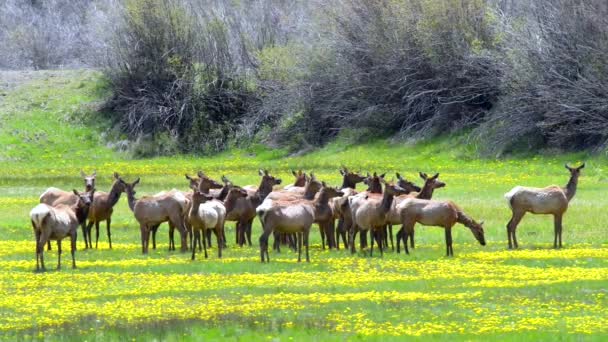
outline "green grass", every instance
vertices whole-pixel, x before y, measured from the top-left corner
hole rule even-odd
[[[96,72],[58,72],[9,91],[0,104],[0,159],[4,162],[0,172],[0,280],[0,340],[195,340],[206,339],[253,340],[267,339],[290,340],[399,339],[398,334],[424,339],[453,340],[554,340],[605,339],[608,332],[608,245],[606,201],[608,164],[603,155],[576,154],[493,160],[475,158],[474,147],[446,138],[412,146],[381,140],[358,146],[340,141],[304,156],[291,157],[284,151],[255,147],[227,152],[213,157],[182,156],[137,160],[109,150],[98,134],[108,123],[94,121],[93,113],[107,94],[102,78]],[[290,169],[302,168],[338,186],[340,164],[356,170],[386,172],[389,179],[396,171],[420,184],[417,172],[438,173],[447,186],[436,192],[436,199],[452,199],[474,218],[485,220],[487,247],[479,246],[465,227],[455,227],[455,258],[444,258],[443,230],[431,227],[417,228],[417,248],[408,256],[388,251],[383,257],[321,250],[317,227],[312,230],[311,264],[295,264],[296,254],[286,250],[279,254],[271,252],[271,265],[260,265],[257,243],[261,227],[254,221],[254,247],[235,248],[233,224],[228,224],[227,234],[230,245],[220,262],[213,249],[208,260],[189,261],[189,255],[167,251],[167,226],[160,228],[157,249],[146,256],[140,255],[138,227],[123,196],[115,208],[112,227],[114,250],[108,250],[104,224],[101,229],[99,250],[85,250],[79,241],[77,256],[79,268],[36,274],[33,239],[28,214],[46,187],[83,188],[78,169],[98,170],[97,189],[108,191],[114,170],[128,180],[141,177],[138,196],[174,188],[187,189],[184,174],[201,170],[218,179],[223,173],[239,185],[258,183],[257,168],[266,168],[290,183]],[[511,215],[502,195],[516,185],[543,186],[551,184],[566,185],[568,175],[562,164],[586,160],[576,197],[564,219],[564,251],[552,251],[553,230],[551,217],[526,215],[517,232],[522,250],[507,252],[505,225]],[[56,248],[46,254],[47,268],[56,265]],[[68,265],[69,253],[63,253],[64,265]]]

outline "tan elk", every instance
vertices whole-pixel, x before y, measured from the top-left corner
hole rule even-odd
[[[75,204],[78,200],[78,197],[72,192],[59,189],[54,187],[50,187],[40,196],[39,203],[43,203],[51,206],[55,206],[60,204],[71,205]],[[95,171],[90,175],[86,175],[82,169],[80,173],[85,185],[85,191],[88,192],[95,187],[96,171]],[[82,233],[85,240],[85,248],[92,248],[92,244],[86,240],[86,219],[81,224]],[[49,241],[48,246],[48,250],[51,250],[51,245]]]
[[[455,204],[451,201],[447,201],[427,200],[414,198],[410,198],[405,200],[400,204],[403,234],[404,241],[407,241],[409,235],[413,233],[415,224],[419,223],[426,226],[436,226],[444,228],[445,232],[446,252],[447,256],[453,256],[452,237],[452,227],[457,223],[462,224],[471,230],[474,236],[482,246],[486,246],[483,227],[483,221],[477,222],[466,214]],[[409,254],[407,243],[403,243],[406,254]]]
[[[76,202],[71,204],[59,204],[52,206],[43,203],[39,204],[30,211],[30,217],[36,240],[36,270],[46,270],[44,262],[44,246],[51,240],[56,240],[58,249],[58,258],[57,269],[61,269],[61,259],[62,249],[61,244],[62,240],[69,235],[71,244],[72,268],[76,268],[75,258],[76,238],[78,225],[85,221],[88,209],[92,201],[95,190],[93,187],[90,192],[80,193],[76,190],[72,192],[77,198]]]
[[[354,233],[355,237],[359,231],[354,220],[354,214],[360,205],[365,202],[369,194],[382,194],[382,184],[384,181],[385,174],[378,175],[375,171],[373,175],[367,174],[367,176],[363,182],[368,186],[367,190],[348,197],[348,200],[343,203],[341,207],[341,211],[344,219],[344,224],[350,235],[352,229],[354,229]],[[360,234],[360,248],[367,248],[367,234]],[[354,249],[354,246],[348,246]]]
[[[391,249],[394,250],[393,235],[392,224],[399,224],[400,222],[399,216],[396,210],[396,205],[401,202],[402,199],[409,197],[413,197],[417,195],[421,192],[421,188],[417,186],[412,182],[404,178],[398,173],[396,173],[397,181],[397,185],[406,190],[406,194],[395,197],[390,211],[387,214],[387,224],[384,228],[384,232],[383,234],[384,238],[383,243],[384,243],[384,247],[388,248],[388,243],[390,238]]]
[[[167,194],[160,196],[145,196],[138,199],[135,198],[135,187],[140,181],[139,177],[132,183],[128,183],[121,179],[125,186],[128,199],[129,206],[140,226],[142,250],[142,254],[147,254],[151,229],[164,222],[168,222],[180,232],[181,238],[181,251],[185,252],[187,248],[186,236],[187,232],[184,223],[183,209],[185,206],[186,199],[177,192]]]
[[[431,199],[435,189],[445,187],[445,183],[438,180],[439,174],[437,172],[434,176],[430,177],[425,173],[419,172],[420,177],[424,180],[423,188],[417,193],[412,193],[396,197],[393,207],[387,218],[387,222],[389,225],[401,223],[401,210],[400,206],[403,201],[408,198]],[[403,244],[407,243],[407,241],[403,239],[404,233],[402,228],[398,232],[396,237],[397,241],[397,253],[400,253],[400,241],[403,240]],[[415,244],[414,237],[414,230],[412,230],[409,235],[411,249],[414,248]],[[397,177],[401,177],[398,173]]]
[[[113,212],[113,208],[119,200],[121,195],[125,190],[124,182],[120,182],[120,176],[115,171],[113,176],[114,180],[109,193],[100,191],[96,192],[93,202],[89,208],[88,217],[88,225],[87,225],[85,241],[88,240],[92,246],[91,232],[92,226],[95,225],[96,233],[96,241],[95,248],[98,248],[99,230],[99,223],[106,220],[106,226],[109,245],[109,248],[112,249],[111,233],[111,219]]]
[[[319,195],[315,199],[279,200],[275,201],[268,207],[260,207],[256,210],[262,224],[263,229],[263,233],[260,239],[260,253],[262,262],[269,261],[268,246],[268,237],[273,232],[280,232],[290,234],[298,233],[298,262],[301,261],[302,244],[304,244],[306,249],[306,261],[310,263],[309,250],[309,239],[310,229],[316,217],[316,209],[322,207],[327,207],[329,198],[343,195],[342,192],[334,188],[326,187],[323,183]]]
[[[228,192],[225,201],[218,207],[218,201],[211,196],[200,191],[193,192],[192,197],[192,204],[188,216],[189,221],[193,231],[192,248],[192,255],[191,259],[195,260],[197,241],[199,241],[199,250],[201,245],[200,241],[202,232],[203,239],[202,246],[203,244],[205,258],[208,258],[207,249],[207,244],[205,241],[207,236],[206,231],[212,229],[216,231],[216,236],[219,236],[218,245],[218,257],[221,258],[223,245],[221,238],[222,237],[221,230],[227,213],[233,210],[236,203],[239,198],[244,198],[248,195],[246,191],[237,187],[232,187]],[[217,210],[219,208],[224,210]]]
[[[386,221],[386,214],[390,211],[394,197],[408,192],[397,185],[381,181],[386,185],[382,194],[370,193],[365,196],[366,197],[353,207],[351,202],[353,220],[350,235],[349,244],[351,247],[351,252],[355,254],[354,240],[357,230],[360,230],[362,235],[368,231],[372,232],[370,256],[373,255],[374,236],[378,242],[378,246],[383,256],[383,249],[382,245],[384,228]]]
[[[303,192],[303,187],[305,186],[306,182],[306,173],[301,170],[295,171],[293,170],[291,171],[295,178],[295,180],[293,184],[286,185],[284,188],[286,190],[295,191],[299,192],[299,191]]]
[[[562,248],[562,232],[563,228],[562,223],[563,216],[568,208],[569,203],[576,194],[578,181],[581,170],[585,167],[585,163],[577,167],[571,167],[566,164],[565,167],[570,173],[570,178],[566,186],[562,188],[556,185],[549,186],[544,188],[537,188],[517,186],[504,195],[509,203],[512,213],[512,217],[507,225],[508,243],[509,249],[518,248],[516,233],[517,226],[527,211],[533,214],[548,214],[554,216],[554,248]]]

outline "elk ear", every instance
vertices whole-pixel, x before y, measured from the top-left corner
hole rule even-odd
[[[371,177],[369,172],[367,172],[367,178],[370,178]]]
[[[189,180],[193,180],[192,179],[188,174],[185,174],[185,178]]]
[[[424,180],[426,181],[426,180],[428,176],[425,174],[427,173],[419,172],[420,177]]]
[[[310,179],[312,180],[316,179],[316,178],[313,172],[310,172]]]
[[[268,176],[269,174],[269,172],[266,168],[264,171],[264,175]]]
[[[403,180],[402,175],[401,177],[400,173],[396,172],[396,174],[395,174],[397,178],[397,179],[402,180]]]
[[[433,180],[434,180],[438,178],[439,177],[439,173],[437,173],[432,177],[430,178]]]
[[[222,175],[222,178],[221,178],[224,183],[228,183],[230,182],[229,179],[226,178],[225,175]]]
[[[384,173],[379,176],[380,178],[384,178],[386,174],[387,173]]]
[[[323,188],[324,186],[324,188],[328,186],[326,184],[323,180],[321,183]]]
[[[113,175],[115,179],[119,179],[120,177],[118,173],[116,172],[115,171]]]
[[[73,189],[73,193],[78,196],[80,195],[76,189]]]
[[[93,175],[92,173],[91,177],[96,177],[96,170],[94,170]]]
[[[133,183],[132,185],[134,186],[138,184],[140,182],[140,178],[138,177]]]
[[[86,177],[86,175],[82,169],[81,168],[80,173],[81,177],[84,178]]]
[[[583,164],[576,169],[580,170],[583,169],[585,167],[585,163],[584,162]]]
[[[484,224],[484,220],[481,220],[479,223],[479,225],[483,225]]]
[[[258,172],[259,176],[264,176],[264,171],[261,169],[259,169]]]
[[[571,170],[573,169],[566,163],[565,166],[566,169]]]
[[[342,169],[339,169],[340,174],[343,176],[347,173]]]
[[[292,174],[296,177],[298,177],[298,175],[295,170],[291,170]]]
[[[375,171],[373,174],[373,177],[377,177],[377,173]]]
[[[198,170],[197,175],[201,178],[205,177],[205,175],[203,171],[199,171]]]

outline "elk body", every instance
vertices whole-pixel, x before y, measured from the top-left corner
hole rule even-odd
[[[524,215],[528,212],[535,214],[546,214],[554,216],[554,248],[562,248],[562,218],[568,208],[569,203],[576,194],[578,179],[581,171],[585,166],[584,162],[581,166],[575,168],[565,165],[566,169],[570,172],[570,180],[564,188],[554,185],[543,188],[537,188],[517,186],[504,195],[509,203],[512,212],[512,216],[507,225],[508,243],[509,249],[518,248],[516,233],[517,227]]]
[[[54,187],[49,187],[46,191],[42,193],[39,199],[39,203],[46,204],[53,207],[59,205],[59,204],[70,205],[77,203],[79,197],[72,192],[59,189]],[[80,174],[83,179],[85,186],[85,191],[90,192],[95,187],[96,171],[95,171],[90,175],[86,175],[81,169]],[[86,239],[86,219],[81,224],[82,233],[85,240],[85,249],[93,246]],[[48,246],[48,250],[51,250],[51,245],[49,241]]]
[[[95,191],[93,187],[90,192],[83,193],[73,190],[73,194],[77,197],[76,203],[70,204],[59,204],[55,206],[51,206],[43,203],[39,204],[31,210],[30,215],[36,241],[36,270],[45,270],[44,259],[43,253],[45,244],[51,240],[56,240],[58,249],[58,260],[57,269],[61,269],[61,256],[62,252],[61,241],[69,235],[71,244],[72,267],[76,269],[75,256],[77,227],[85,221],[88,209],[92,201]]]
[[[425,173],[420,172],[419,175],[425,182],[422,189],[417,193],[413,193],[396,197],[394,204],[387,218],[387,222],[389,225],[401,223],[401,210],[400,205],[405,199],[414,198],[430,200],[432,197],[434,190],[445,186],[445,183],[438,181],[439,173],[435,174],[434,176],[430,177]],[[403,229],[400,229],[397,234],[397,252],[400,253],[400,240],[403,240],[404,245],[408,241],[404,239],[404,234]],[[414,229],[407,235],[409,236],[411,248],[414,248]],[[398,178],[401,178],[399,174],[397,174]]]
[[[335,230],[335,240],[332,241],[328,238],[327,243],[330,249],[334,246],[339,250],[340,238],[341,237],[346,249],[348,246],[346,234],[347,232],[346,226],[344,223],[344,213],[342,209],[348,201],[349,197],[357,194],[356,190],[356,184],[363,182],[365,177],[356,172],[349,171],[346,167],[342,167],[339,171],[343,178],[342,184],[340,188],[344,195],[340,197],[332,198],[329,203],[332,211],[333,219],[338,221],[337,225],[334,230],[334,223],[333,221],[329,232]],[[322,244],[324,249],[325,243],[322,233]]]
[[[128,183],[121,179],[125,186],[128,198],[129,206],[140,226],[142,249],[142,254],[147,254],[148,250],[150,231],[156,226],[167,221],[180,232],[181,238],[181,252],[187,251],[186,230],[184,223],[183,209],[186,204],[186,199],[177,192],[170,192],[161,196],[145,196],[139,199],[135,199],[135,186],[140,182],[139,178],[132,183]]]
[[[445,229],[446,252],[447,256],[453,256],[452,237],[451,230],[456,223],[460,223],[469,228],[480,244],[486,246],[483,227],[483,221],[478,223],[467,215],[451,201],[446,201],[426,200],[414,198],[410,198],[403,201],[400,205],[402,223],[403,237],[404,241],[407,241],[409,235],[413,233],[415,224],[419,223],[426,226],[438,226]],[[409,254],[407,243],[404,243],[405,252]]]
[[[320,208],[327,208],[329,198],[343,195],[342,192],[334,188],[327,187],[323,184],[318,196],[312,200],[305,199],[293,200],[278,200],[274,202],[268,207],[257,208],[257,213],[262,223],[263,233],[260,239],[260,253],[262,262],[269,261],[268,246],[268,237],[273,232],[279,232],[291,234],[298,233],[298,262],[301,261],[302,244],[304,244],[306,249],[306,261],[310,263],[309,250],[309,237],[310,229],[317,216],[321,219],[324,214],[315,212]]]
[[[376,238],[382,256],[383,253],[383,240],[382,236],[384,232],[384,228],[386,221],[386,215],[390,210],[394,197],[406,193],[406,190],[396,185],[385,182],[384,192],[381,194],[368,194],[357,206],[353,207],[351,202],[351,208],[355,208],[352,213],[353,217],[353,223],[355,226],[351,228],[349,243],[351,246],[351,252],[355,254],[354,239],[357,229],[362,231],[362,235],[369,231],[374,232],[371,242],[370,256],[373,255],[373,249],[374,237]]]
[[[124,182],[120,182],[119,174],[115,172],[113,176],[114,180],[109,193],[105,192],[96,192],[88,213],[88,223],[85,238],[85,243],[88,239],[88,244],[92,247],[91,230],[94,223],[96,230],[96,240],[95,249],[98,245],[99,233],[99,223],[106,220],[106,226],[109,245],[109,248],[112,249],[111,235],[111,219],[113,212],[113,208],[119,200],[121,195],[125,190]]]

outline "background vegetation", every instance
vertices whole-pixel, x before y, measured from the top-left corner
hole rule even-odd
[[[378,136],[409,140],[465,132],[467,141],[476,143],[478,153],[494,156],[518,151],[604,149],[607,136],[608,76],[608,5],[602,0],[545,0],[526,2],[506,0],[436,1],[425,0],[241,1],[144,0],[48,1],[5,1],[0,6],[0,54],[0,68],[42,68],[77,66],[103,67],[112,94],[98,118],[109,119],[115,133],[107,136],[115,140],[128,139],[128,147],[136,156],[167,155],[179,152],[207,154],[258,141],[296,151],[325,144],[341,134],[359,142]]]

